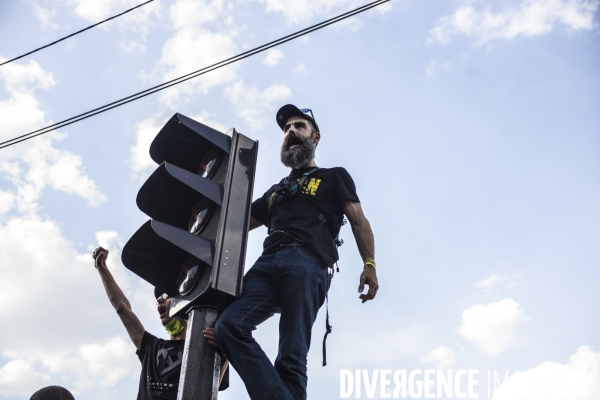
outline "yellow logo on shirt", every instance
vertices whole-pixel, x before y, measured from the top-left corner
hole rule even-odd
[[[274,191],[269,197],[268,204],[269,209],[272,206],[276,192]]]
[[[307,194],[315,196],[322,179],[312,178],[304,183],[302,190],[302,194]],[[275,201],[275,196],[276,198],[277,191],[275,191],[270,194],[268,201],[268,207],[271,207]],[[295,181],[300,182],[300,178]]]
[[[309,194],[315,196],[318,188],[321,181],[321,179],[311,178],[309,182],[305,184],[302,190],[303,195],[304,194]]]

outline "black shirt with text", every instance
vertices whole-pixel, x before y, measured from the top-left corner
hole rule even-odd
[[[303,242],[315,251],[327,265],[333,265],[339,258],[335,242],[340,230],[343,219],[343,202],[348,201],[359,202],[354,182],[348,172],[342,167],[334,168],[319,168],[308,176],[297,194],[288,197],[280,202],[274,201],[274,194],[278,185],[274,185],[252,204],[252,216],[257,220],[265,225],[270,227],[269,235],[264,242],[264,253],[275,251],[281,244],[297,241]],[[291,171],[288,180],[300,181],[303,174],[314,169],[314,167],[307,167]]]
[[[145,331],[142,341],[140,350],[136,352],[142,364],[142,368],[139,385],[137,400],[164,400],[162,399],[176,400],[183,356],[185,340],[166,340],[158,338]],[[227,370],[220,385],[219,390],[224,390],[229,386],[228,381],[228,372]]]

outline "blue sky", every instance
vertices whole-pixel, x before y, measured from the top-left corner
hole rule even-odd
[[[0,151],[0,335],[0,399],[26,399],[39,387],[60,383],[83,399],[134,398],[141,370],[134,349],[104,293],[89,254],[98,243],[112,250],[109,264],[148,331],[166,337],[158,319],[151,287],[120,265],[120,250],[128,238],[148,219],[135,205],[136,192],[155,167],[148,155],[148,144],[172,114],[179,112],[223,131],[233,127],[260,142],[255,198],[288,172],[277,156],[282,136],[273,115],[286,102],[313,109],[323,135],[315,160],[320,167],[343,166],[353,175],[364,210],[374,229],[380,290],[376,300],[361,305],[356,289],[362,264],[349,227],[343,227],[340,267],[329,294],[333,331],[328,340],[328,366],[321,367],[320,342],[325,329],[323,311],[315,324],[309,362],[309,399],[331,399],[340,397],[340,370],[479,369],[479,398],[487,398],[487,370],[511,374],[493,398],[518,400],[539,384],[555,399],[584,400],[600,398],[600,324],[598,319],[600,246],[600,55],[597,0],[459,0],[439,1],[395,0],[383,7],[128,105]],[[366,3],[352,0],[158,0],[119,19],[16,62],[0,67],[0,140],[12,138],[210,64]],[[23,0],[0,3],[0,60],[6,60],[140,3],[127,0]],[[276,355],[277,317],[257,329],[256,338],[272,358]],[[266,229],[251,232],[246,267],[259,256]],[[233,374],[231,387],[220,399],[247,399],[242,382]]]

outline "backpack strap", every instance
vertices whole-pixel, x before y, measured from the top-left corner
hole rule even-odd
[[[322,348],[323,356],[323,361],[322,365],[323,367],[327,365],[326,360],[326,341],[327,337],[332,331],[332,327],[329,323],[328,304],[328,294],[326,294],[326,332],[324,335]],[[330,274],[328,278],[330,280],[333,275],[334,274]]]
[[[275,192],[273,194],[273,201],[268,205],[267,222],[268,233],[271,234],[271,218],[272,220],[271,210],[277,206],[280,203],[300,193],[305,182],[308,176],[320,169],[318,166],[302,174],[301,178],[288,181],[288,177],[284,177],[275,188]]]

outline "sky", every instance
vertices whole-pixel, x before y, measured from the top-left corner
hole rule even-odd
[[[369,388],[377,399],[392,393],[394,371],[477,371],[475,391],[479,398],[500,400],[543,399],[590,400],[600,399],[600,291],[600,27],[599,0],[394,0],[366,13],[130,104],[0,151],[0,399],[24,400],[41,387],[57,383],[71,390],[77,399],[127,399],[136,397],[140,368],[135,349],[107,299],[90,254],[98,244],[110,249],[108,264],[147,331],[167,339],[160,324],[151,286],[123,267],[119,255],[124,244],[148,218],[136,206],[134,197],[156,166],[147,154],[151,140],[176,111],[224,132],[231,127],[260,142],[254,195],[255,199],[289,172],[278,160],[282,134],[274,119],[277,108],[288,103],[312,109],[322,133],[315,162],[322,167],[343,166],[350,172],[375,235],[377,270],[380,286],[376,299],[361,305],[357,290],[362,264],[349,226],[342,227],[339,269],[328,294],[332,331],[327,340],[327,367],[321,367],[321,339],[325,331],[324,309],[318,314],[308,364],[308,399],[334,399],[342,396],[344,371],[364,370],[371,381],[376,371],[391,370],[389,387],[376,378]],[[157,0],[118,19],[0,68],[0,141],[24,134],[245,51],[366,3],[356,0]],[[13,0],[0,3],[0,63],[139,4],[140,0]],[[272,360],[276,354],[278,318],[274,317],[256,330],[254,335]],[[261,253],[265,227],[249,234],[246,270]],[[231,372],[231,388],[219,395],[223,399],[248,399],[238,374]],[[371,396],[363,383],[362,398]]]

